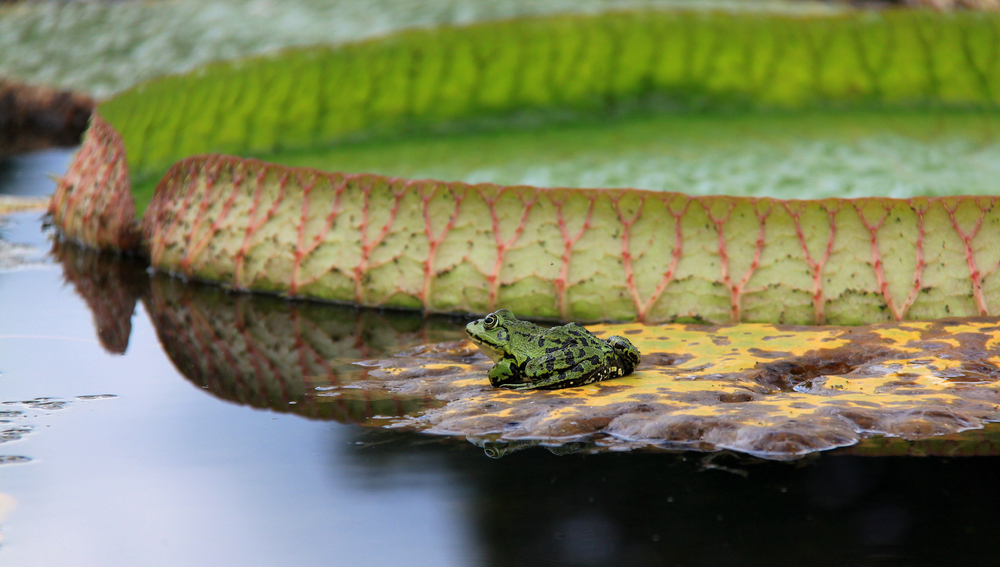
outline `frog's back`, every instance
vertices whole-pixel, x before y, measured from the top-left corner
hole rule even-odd
[[[551,341],[560,343],[564,345],[597,346],[604,346],[604,341],[600,340],[584,327],[577,323],[573,322],[565,325],[554,327],[548,331],[548,336]]]
[[[530,322],[519,320],[507,327],[510,334],[508,354],[514,358],[519,365],[530,359],[545,353],[546,347],[550,346],[550,330]]]

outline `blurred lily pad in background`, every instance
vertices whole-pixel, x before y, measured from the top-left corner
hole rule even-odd
[[[102,98],[154,77],[187,71],[208,62],[258,54],[291,46],[343,43],[382,35],[405,28],[426,27],[556,13],[587,13],[634,8],[673,8],[772,11],[788,13],[828,13],[838,8],[820,2],[777,0],[430,0],[225,0],[209,2],[194,0],[172,0],[143,2],[30,2],[0,7],[0,75],[83,92]]]

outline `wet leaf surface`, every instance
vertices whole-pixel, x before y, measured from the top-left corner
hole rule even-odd
[[[439,347],[453,353],[451,360],[386,362],[369,380],[353,385],[373,391],[431,395],[449,404],[402,420],[396,425],[441,434],[561,443],[583,439],[609,449],[646,444],[675,449],[733,450],[765,458],[783,459],[854,444],[865,437],[884,436],[913,440],[979,428],[1000,418],[996,345],[1000,327],[994,318],[852,328],[804,328],[764,325],[740,325],[717,327],[616,325],[593,328],[597,335],[626,334],[643,353],[650,353],[633,375],[584,387],[548,392],[517,392],[492,389],[485,380],[490,361],[467,363],[466,342]],[[687,353],[671,364],[670,353]],[[432,370],[424,376],[418,367]]]

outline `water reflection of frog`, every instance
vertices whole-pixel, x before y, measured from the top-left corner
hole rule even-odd
[[[466,325],[466,331],[476,345],[497,364],[489,372],[490,383],[495,387],[501,386],[513,389],[551,389],[582,385],[605,379],[620,377],[631,373],[639,362],[639,351],[624,337],[614,336],[602,341],[579,324],[572,323],[547,329],[526,321],[517,320],[509,310],[502,309]]]

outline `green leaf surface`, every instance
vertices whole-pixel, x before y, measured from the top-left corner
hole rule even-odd
[[[53,85],[103,98],[144,81],[164,75],[184,72],[212,61],[232,59],[293,46],[341,43],[379,36],[404,29],[558,13],[590,13],[631,8],[669,8],[746,10],[804,14],[838,12],[838,7],[822,2],[793,0],[293,0],[172,0],[149,2],[30,2],[0,3],[0,76],[17,77],[28,83]]]
[[[981,112],[938,110],[892,110],[669,114],[646,113],[624,117],[527,128],[417,136],[335,146],[306,151],[284,151],[262,156],[265,161],[332,171],[357,171],[419,179],[559,187],[633,188],[703,195],[765,196],[783,199],[818,198],[895,197],[996,194],[1000,189],[1000,121]]]
[[[488,312],[500,307],[537,317],[587,321],[606,320],[860,324],[875,321],[985,315],[1000,310],[1000,197],[778,201],[766,198],[704,197],[630,190],[562,190],[409,180],[362,174],[332,174],[217,156],[200,156],[178,163],[166,174],[143,221],[152,264],[160,269],[233,287],[373,306],[421,308],[429,312]]]
[[[191,74],[153,80],[101,104],[99,113],[123,135],[131,176],[148,191],[171,163],[185,156],[211,152],[282,158],[290,151],[315,149],[367,139],[384,140],[415,133],[490,130],[572,123],[634,112],[697,109],[740,113],[762,109],[873,108],[995,108],[1000,94],[995,16],[973,13],[944,16],[923,12],[850,12],[833,16],[681,11],[641,11],[588,16],[559,16],[402,32],[385,38],[335,47],[299,49],[236,62],[211,64]],[[668,138],[677,131],[702,129],[661,119],[638,129],[630,123],[596,126],[609,131],[583,133],[600,147],[623,137],[634,149],[646,138]],[[644,154],[637,151],[592,170],[597,181],[607,169],[651,159],[645,172],[666,169],[680,160],[654,146]],[[743,138],[738,120],[712,138]],[[712,168],[727,151],[724,144],[704,157]],[[884,145],[876,136],[845,153],[863,154],[865,146]],[[308,164],[326,166],[345,162],[319,158]],[[553,147],[561,147],[571,133],[555,137]],[[893,157],[902,157],[910,150],[904,141]],[[474,180],[497,182],[509,180],[486,175]],[[975,149],[965,149],[961,159],[975,159]],[[777,157],[765,158],[764,176]],[[995,148],[991,135],[985,163]],[[749,131],[768,129],[751,121]],[[834,133],[832,146],[846,146]],[[917,128],[925,136],[934,128]],[[486,152],[489,144],[473,144]]]

